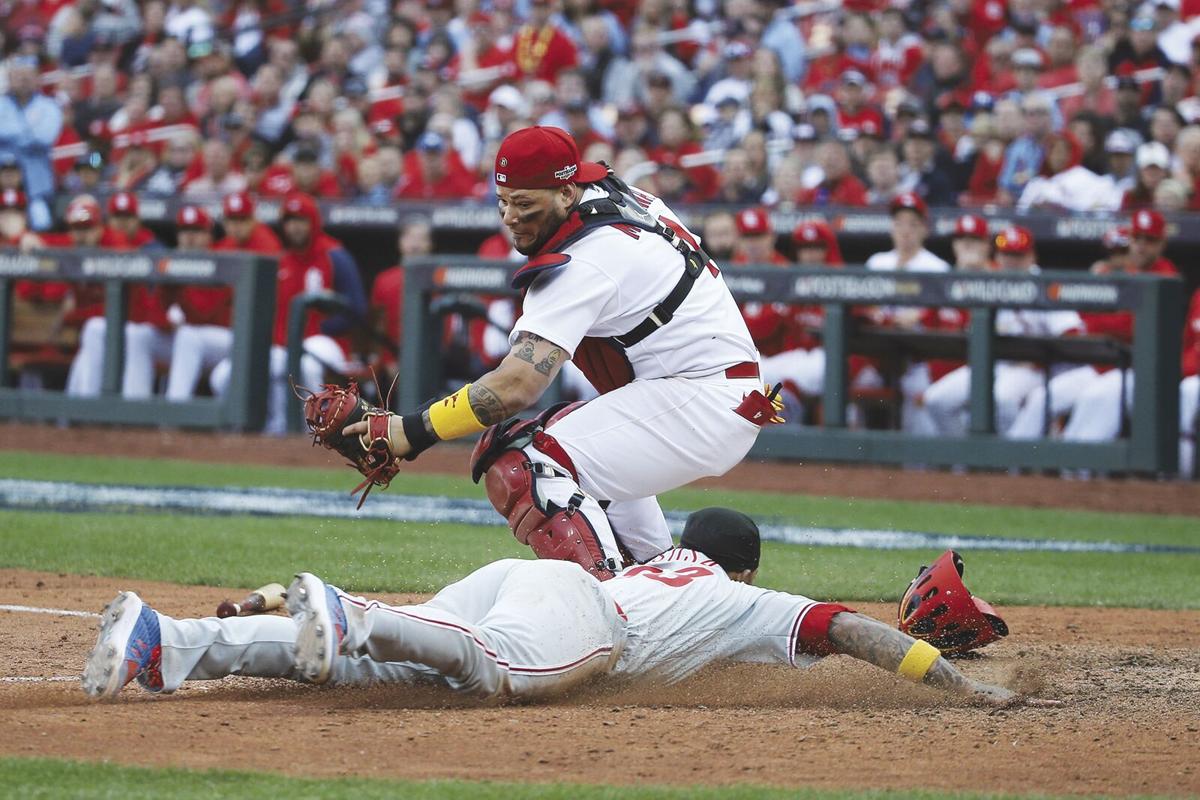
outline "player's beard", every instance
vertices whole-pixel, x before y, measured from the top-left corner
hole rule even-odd
[[[519,246],[514,242],[513,247],[520,254],[528,257],[536,254],[556,233],[567,218],[568,212],[562,211],[556,206],[552,205],[545,209],[543,222],[537,235],[529,245]]]

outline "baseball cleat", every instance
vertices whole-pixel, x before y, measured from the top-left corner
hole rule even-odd
[[[113,698],[126,684],[138,677],[149,690],[161,689],[161,642],[158,615],[133,592],[122,592],[102,612],[97,641],[85,664],[82,677],[83,690],[90,696],[105,699]]]
[[[302,678],[315,684],[323,684],[329,679],[334,661],[347,628],[346,618],[339,596],[332,588],[310,573],[299,573],[287,591],[287,610],[298,626],[295,648],[295,666]]]

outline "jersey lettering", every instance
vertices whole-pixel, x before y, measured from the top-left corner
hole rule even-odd
[[[639,565],[626,570],[620,577],[627,577],[642,576],[676,588],[686,586],[695,579],[713,575],[712,570],[698,566],[686,567],[676,570],[665,570],[658,567],[647,565]]]

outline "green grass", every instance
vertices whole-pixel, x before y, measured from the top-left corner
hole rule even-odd
[[[813,526],[905,530],[977,536],[983,535],[1200,546],[1200,520],[1194,517],[1140,514],[1122,514],[933,502],[888,501],[822,497],[794,494],[694,489],[671,491],[660,498],[665,508],[688,510],[716,504],[740,509],[760,520],[775,519]],[[0,451],[0,476],[31,479],[152,485],[226,486],[268,486],[302,489],[347,490],[357,483],[352,470],[197,463],[188,461],[71,456]],[[483,498],[482,488],[472,484],[466,474],[465,459],[462,475],[423,474],[415,471],[401,472],[387,492]]]
[[[281,518],[132,514],[17,512],[0,512],[0,566],[210,585],[255,586],[288,579],[297,570],[313,571],[333,583],[358,592],[401,591],[430,592],[499,557],[532,557],[528,549],[517,544],[506,528],[285,517]],[[1200,608],[1200,555],[1142,555],[983,552],[966,554],[968,587],[995,603]],[[931,550],[889,551],[801,547],[766,542],[759,584],[820,599],[896,601],[919,566],[939,554]]]
[[[416,800],[445,800],[468,797],[474,800],[648,800],[653,797],[685,800],[742,800],[746,798],[802,800],[882,800],[893,797],[908,800],[966,800],[970,798],[1028,798],[1049,796],[951,793],[916,790],[890,791],[848,791],[805,789],[778,789],[749,785],[721,787],[602,786],[573,784],[506,783],[444,780],[426,781],[400,781],[354,778],[322,779],[294,778],[267,773],[158,769],[44,759],[0,759],[0,797],[45,800],[53,798],[108,798],[162,800],[209,800],[216,797],[273,797],[366,800],[377,798]],[[1071,795],[1072,800],[1083,800],[1084,796]]]

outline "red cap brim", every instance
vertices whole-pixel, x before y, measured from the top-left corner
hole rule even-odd
[[[608,168],[602,164],[593,162],[586,162],[580,161],[577,173],[573,178],[573,182],[578,183],[591,183],[599,181],[608,176]]]

